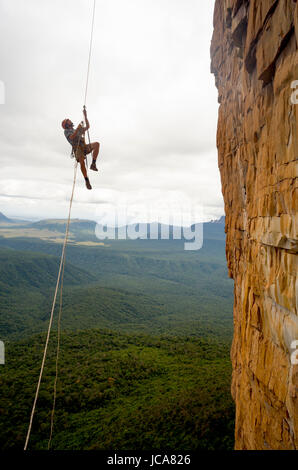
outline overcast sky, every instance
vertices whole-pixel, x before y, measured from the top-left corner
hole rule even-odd
[[[101,141],[99,173],[89,172],[93,191],[86,191],[82,176],[79,171],[72,216],[95,220],[102,207],[117,201],[147,205],[183,200],[194,205],[203,205],[206,220],[218,218],[224,214],[216,152],[217,95],[210,69],[209,51],[212,32],[213,0],[97,0],[94,38],[87,105],[91,127],[91,139]],[[0,104],[0,157],[1,161],[0,184],[0,210],[9,216],[36,218],[66,217],[72,182],[74,161],[70,159],[70,146],[64,137],[60,122],[67,116],[77,124],[82,118],[81,112],[84,99],[93,0],[0,0],[0,79],[5,85],[5,104]]]

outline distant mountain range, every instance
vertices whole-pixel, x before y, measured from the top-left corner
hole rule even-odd
[[[9,218],[6,216],[1,212],[0,213],[0,224],[18,224],[31,223],[27,220],[26,220],[19,218]]]
[[[221,216],[220,219],[213,220],[209,223],[214,223],[218,224],[225,225],[225,216]]]
[[[94,221],[81,219],[72,219],[70,227],[70,236],[74,242],[88,242],[97,243],[106,240],[143,239],[150,240],[189,240],[193,238],[192,232],[197,240],[207,237],[210,239],[219,239],[223,240],[225,237],[224,229],[225,223],[225,217],[221,217],[220,219],[204,223],[203,232],[201,224],[193,224],[190,228],[163,224],[159,223],[143,223],[112,228],[98,224]],[[9,231],[9,236],[25,236],[23,235],[35,237],[39,235],[43,239],[47,238],[53,241],[54,237],[59,239],[65,234],[67,219],[46,219],[35,222],[22,220],[10,219],[0,212],[0,224],[4,230]],[[5,227],[13,224],[13,227]]]
[[[44,226],[46,224],[47,226],[52,225],[62,225],[66,223],[66,219],[41,219],[34,222],[31,220],[25,220],[20,218],[14,217],[13,219],[6,216],[0,211],[0,222],[11,223],[26,223],[31,226],[38,227]],[[72,219],[72,225],[84,226],[90,228],[95,226],[96,222],[91,220],[83,219]],[[225,216],[221,216],[220,219],[211,220],[210,222],[205,222],[208,223],[225,224]],[[159,224],[160,226],[163,224]]]
[[[4,222],[7,223],[13,223],[13,221],[5,216],[4,214],[0,212],[0,223]]]

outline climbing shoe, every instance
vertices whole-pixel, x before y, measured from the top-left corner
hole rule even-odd
[[[87,189],[90,190],[92,189],[92,187],[90,183],[89,178],[85,178],[85,181]]]
[[[90,169],[94,171],[98,171],[97,166],[96,168],[96,163],[94,162],[93,161],[90,167]]]

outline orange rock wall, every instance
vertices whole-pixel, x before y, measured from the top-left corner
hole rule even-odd
[[[236,403],[235,449],[298,449],[298,366],[293,363],[293,341],[298,339],[298,323],[295,287],[297,283],[297,213],[298,99],[295,105],[295,80],[298,80],[298,0],[216,0],[214,15],[214,33],[211,46],[212,70],[216,79],[220,103],[217,140],[219,165],[225,206],[227,240],[226,251],[229,274],[235,280],[234,311],[234,338],[231,354],[233,366],[232,393]]]

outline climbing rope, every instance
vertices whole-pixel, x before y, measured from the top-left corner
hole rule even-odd
[[[87,74],[85,91],[84,102],[84,110],[86,106],[87,95],[89,82],[90,67],[93,41],[94,29],[95,18],[96,6],[96,0],[94,0],[93,5],[92,22],[90,40],[89,55],[88,59]],[[87,130],[88,140],[90,146],[91,144],[89,130]],[[87,159],[87,168],[88,166],[88,157]],[[86,120],[85,123],[86,125]]]
[[[55,375],[53,405],[51,415],[51,422],[50,435],[48,443],[48,449],[50,449],[52,439],[54,424],[54,418],[56,401],[58,372],[58,367],[60,348],[61,322],[63,296],[62,298],[65,264],[66,248],[69,236],[69,229],[71,218],[71,212],[73,201],[77,175],[78,162],[75,161],[74,175],[67,222],[65,235],[60,262],[55,291],[52,306],[45,345],[36,391],[33,404],[28,428],[24,448],[24,450],[27,450],[32,428],[32,425],[35,412],[46,359],[53,320],[60,280],[61,278],[60,293],[60,300],[58,320],[57,335],[56,371]],[[96,0],[94,0],[93,6],[92,23],[90,41],[89,53],[84,102],[84,109],[86,104],[88,88],[92,49],[94,28],[95,16]],[[77,152],[80,142],[79,138],[76,151]],[[88,131],[89,142],[90,144],[90,137]]]
[[[31,413],[30,420],[25,443],[24,450],[27,450],[27,448],[31,432],[33,419],[35,411],[37,401],[39,393],[40,386],[43,373],[47,352],[51,329],[53,321],[54,312],[56,301],[60,280],[65,255],[65,251],[68,239],[71,211],[76,181],[77,169],[78,164],[76,161],[75,167],[73,184],[71,197],[70,202],[68,218],[65,236],[62,251],[56,286],[51,312],[47,335],[41,367],[37,386],[35,396]]]
[[[92,21],[91,32],[90,41],[89,54],[87,70],[87,74],[85,91],[84,102],[84,106],[86,106],[87,96],[89,81],[89,77],[91,60],[92,48],[93,42],[94,28],[95,18],[96,4],[96,0],[94,0],[93,7]]]
[[[48,443],[48,450],[50,449],[51,445],[54,426],[54,419],[56,403],[57,388],[58,374],[58,368],[60,348],[61,324],[62,311],[63,299],[64,274],[65,268],[65,264],[66,250],[63,257],[63,263],[61,281],[60,289],[59,310],[57,326],[57,347],[56,356],[55,373],[55,377],[53,391],[53,405],[51,415],[50,435]],[[76,179],[78,162],[77,161],[75,167],[74,180]],[[66,231],[68,239],[69,228],[69,224]],[[75,184],[75,180],[74,182],[73,188],[74,190]],[[71,200],[72,202],[73,193]]]

